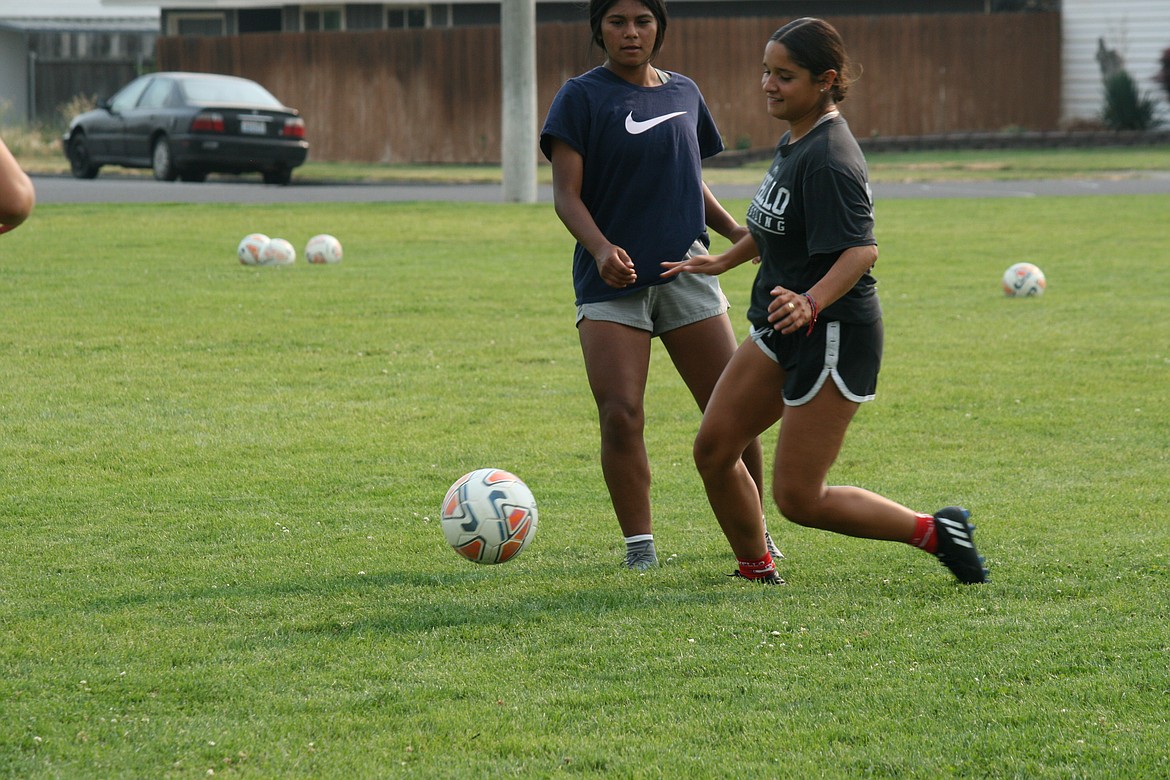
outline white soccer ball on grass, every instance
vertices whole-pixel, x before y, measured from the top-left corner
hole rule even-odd
[[[1012,265],[1005,271],[1002,281],[1003,292],[1010,297],[1033,297],[1042,295],[1046,288],[1046,278],[1042,270],[1037,266],[1028,262],[1020,262]]]
[[[327,234],[321,234],[311,237],[305,247],[304,255],[307,262],[311,264],[333,264],[341,261],[343,253],[340,241],[334,236]]]
[[[282,238],[271,238],[264,246],[260,253],[260,264],[265,265],[285,266],[295,263],[297,252],[290,242]]]
[[[240,262],[245,265],[258,265],[261,263],[260,256],[264,247],[270,240],[267,235],[260,233],[251,233],[243,238],[238,244],[237,255]]]
[[[518,477],[502,469],[482,468],[465,474],[449,488],[441,506],[441,526],[447,541],[456,552],[475,563],[488,564],[502,563],[517,557],[533,539],[537,528],[538,514],[535,500],[530,490]]]

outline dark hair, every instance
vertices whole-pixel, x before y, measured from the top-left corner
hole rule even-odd
[[[603,20],[611,7],[616,4],[619,0],[590,0],[589,7],[589,21],[593,43],[605,51],[604,43],[601,30]],[[645,6],[656,19],[658,30],[655,42],[651,54],[651,60],[658,55],[664,41],[667,24],[667,12],[665,0],[637,0]]]
[[[849,60],[842,38],[836,29],[826,21],[817,18],[805,17],[788,23],[774,32],[769,40],[782,44],[787,50],[789,57],[799,66],[811,72],[814,78],[829,70],[837,71],[838,76],[830,91],[833,102],[840,102],[844,100],[850,87],[856,80],[856,65]]]

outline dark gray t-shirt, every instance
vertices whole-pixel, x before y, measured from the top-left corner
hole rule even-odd
[[[795,144],[789,144],[787,135],[782,138],[771,166],[749,207],[746,220],[762,256],[747,317],[754,327],[767,326],[767,308],[773,297],[770,291],[778,285],[798,293],[806,292],[828,272],[842,252],[851,247],[875,245],[873,204],[864,157],[844,118],[837,116],[822,122]],[[847,294],[820,312],[819,319],[859,323],[874,322],[882,317],[874,277],[867,271]]]

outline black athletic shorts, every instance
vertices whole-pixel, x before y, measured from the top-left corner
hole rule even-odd
[[[785,336],[770,325],[752,330],[751,337],[760,349],[779,365],[786,373],[783,395],[785,403],[791,406],[803,405],[815,397],[830,376],[846,399],[860,403],[874,399],[883,348],[884,330],[882,320],[873,323],[855,324],[835,321],[819,322],[809,336],[803,328]]]

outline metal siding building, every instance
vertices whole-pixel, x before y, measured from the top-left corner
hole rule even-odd
[[[1103,40],[1106,48],[1116,51],[1122,57],[1125,68],[1137,83],[1140,92],[1146,93],[1157,102],[1159,115],[1164,122],[1170,122],[1170,108],[1165,91],[1155,77],[1159,70],[1162,52],[1170,47],[1170,0],[1063,0],[1062,9],[1063,42],[1062,51],[1062,119],[1068,124],[1099,119],[1104,105],[1104,88],[1097,56],[1099,40]]]
[[[0,124],[20,124],[44,118],[53,111],[54,105],[38,105],[38,93],[43,104],[47,102],[45,92],[50,71],[61,71],[63,65],[74,63],[78,86],[90,85],[101,76],[101,69],[116,63],[135,63],[144,49],[152,49],[158,34],[159,12],[158,7],[143,7],[133,10],[105,5],[99,0],[0,0]],[[65,83],[59,72],[53,74],[53,82]]]

